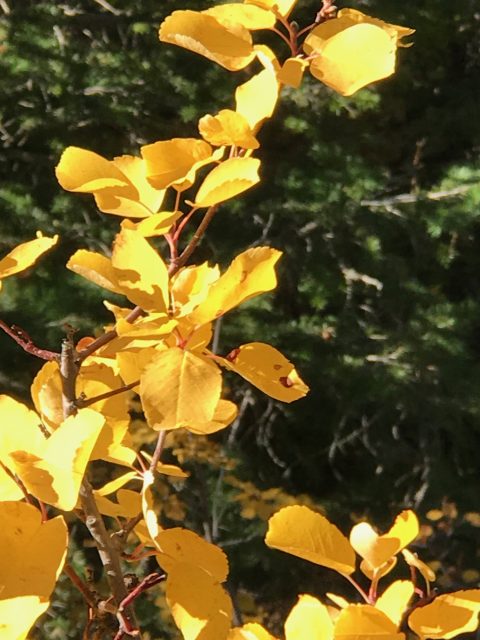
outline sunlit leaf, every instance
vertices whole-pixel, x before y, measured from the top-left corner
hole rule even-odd
[[[419,528],[418,519],[412,511],[407,510],[398,515],[392,527],[386,534],[379,536],[368,523],[359,523],[353,527],[350,536],[350,541],[353,547],[359,555],[363,558],[375,569],[379,568],[393,556],[415,539],[418,534]]]
[[[411,581],[403,580],[397,580],[389,585],[375,603],[375,607],[384,613],[398,626],[414,593],[414,585]]]
[[[216,365],[205,358],[176,347],[157,354],[143,372],[139,391],[144,411],[149,425],[156,430],[176,428],[210,422],[213,418],[220,397],[221,385],[221,373]]]
[[[309,595],[300,595],[298,601],[289,614],[285,623],[285,630],[286,640],[333,640],[333,624],[330,618],[327,608],[317,599]]]
[[[227,640],[278,640],[262,627],[259,623],[247,623],[241,627],[237,627],[230,630]]]
[[[154,546],[153,540],[158,536],[161,530],[158,519],[158,515],[155,513],[154,506],[154,500],[152,491],[152,487],[154,483],[154,478],[153,473],[148,469],[144,474],[143,479],[142,494],[141,492],[142,502],[142,510],[145,524],[152,542],[152,546]]]
[[[248,157],[229,158],[217,166],[206,176],[197,193],[195,199],[195,206],[200,207],[208,207],[218,204],[238,195],[258,183],[260,179],[258,173],[260,163],[259,159]]]
[[[355,569],[355,553],[347,539],[340,531],[323,516],[303,506],[294,505],[282,509],[273,516],[270,520],[265,542],[269,546],[305,559],[317,564],[331,568],[340,573],[350,575]]]
[[[199,121],[199,132],[206,141],[215,146],[220,146],[224,145],[229,146],[234,145],[246,149],[258,149],[259,143],[253,135],[249,124],[245,117],[241,114],[228,109],[223,109],[214,116],[210,115],[203,116]]]
[[[160,141],[141,147],[141,153],[146,163],[148,179],[155,188],[164,188],[182,183],[182,188],[187,188],[193,184],[196,170],[208,163],[214,161],[211,145],[202,140],[191,138],[178,138],[165,141]]]
[[[405,640],[405,634],[397,632],[397,626],[381,611],[370,605],[351,605],[342,610],[335,624],[335,631],[334,636],[335,640]]]
[[[390,76],[395,71],[396,50],[404,36],[412,34],[413,30],[386,23],[351,9],[342,9],[334,20],[329,20],[315,27],[305,40],[304,47],[306,54],[312,57],[310,71],[315,77],[343,95],[350,95],[370,83]]]
[[[128,291],[128,298],[135,304],[148,311],[166,312],[168,307],[168,270],[163,260],[139,232],[123,227],[121,231],[116,237],[112,257],[112,264],[115,274],[122,289]]]
[[[216,578],[199,567],[188,563],[177,563],[174,568],[168,576],[166,590],[166,598],[176,624],[181,631],[185,640],[226,640],[229,631],[232,612],[232,605],[230,599]]]
[[[287,17],[295,5],[298,0],[244,0],[246,4],[250,4],[257,5],[269,9],[275,9],[282,17]]]
[[[187,563],[201,568],[219,582],[225,582],[228,572],[228,561],[223,551],[215,545],[208,542],[193,532],[183,528],[172,528],[161,530],[155,538],[156,545],[160,552],[156,555],[161,568],[170,573],[177,563]]]
[[[407,549],[403,549],[402,554],[405,560],[408,565],[417,569],[423,577],[427,583],[432,582],[436,580],[436,576],[434,571],[425,563],[418,558],[417,555],[411,552]]]
[[[177,45],[195,52],[211,60],[232,71],[242,69],[250,63],[254,56],[251,36],[248,30],[240,24],[231,23],[225,24],[209,14],[186,10],[184,11],[174,11],[161,25],[159,35],[161,41]]]
[[[151,216],[142,220],[135,225],[135,229],[144,237],[152,237],[164,235],[169,231],[175,221],[182,215],[181,211],[163,211],[151,215]]]
[[[305,396],[309,389],[301,379],[292,364],[280,352],[270,345],[262,343],[250,343],[236,348],[225,358],[216,357],[217,361],[227,368],[234,371],[271,397],[284,402],[292,402]]]
[[[267,247],[257,247],[245,251],[236,257],[223,275],[210,286],[207,297],[189,316],[189,320],[194,324],[200,325],[216,319],[234,307],[255,296],[275,288],[277,281],[274,267],[281,255],[280,251]]]
[[[90,281],[114,293],[123,294],[124,292],[118,281],[118,279],[110,259],[98,253],[81,249],[77,251],[72,255],[67,264],[67,268]]]
[[[12,476],[11,472],[7,472],[6,468],[0,463],[0,502],[6,501],[10,501],[21,500],[24,496],[24,494],[20,487],[15,481]],[[1,592],[0,595],[1,598]]]
[[[236,111],[245,117],[253,133],[257,130],[264,120],[271,117],[277,103],[279,94],[279,83],[275,71],[271,69],[265,69],[253,76],[245,83],[237,87],[235,94],[236,106]]]
[[[448,640],[458,635],[475,631],[478,627],[478,618],[480,611],[480,589],[475,589],[454,592],[437,596],[431,603],[424,606],[415,608],[408,618],[409,627],[423,640],[429,638],[436,640],[444,639]]]
[[[285,85],[297,88],[301,85],[305,69],[309,67],[309,62],[307,60],[296,57],[294,58],[288,58],[284,63],[277,75],[278,81]]]
[[[215,433],[229,426],[237,416],[238,412],[237,406],[231,401],[220,399],[217,406],[213,417],[211,421],[205,424],[196,423],[192,426],[190,425],[186,428],[192,433],[203,435]]]
[[[71,146],[64,150],[55,171],[57,179],[61,186],[68,191],[87,193],[92,193],[101,189],[113,187],[123,187],[128,186],[128,181],[120,170],[110,161],[96,153],[82,148]]]
[[[12,249],[9,253],[0,260],[0,280],[9,276],[17,274],[27,269],[35,263],[40,256],[54,246],[58,240],[58,236],[50,237],[45,237],[38,233],[36,238],[21,244]]]
[[[96,492],[94,492],[95,500],[98,508],[101,514],[111,517],[118,518],[120,517],[129,519],[137,517],[142,512],[141,495],[137,492],[131,490],[119,489],[116,494],[117,503],[110,500],[104,496],[100,495]]]
[[[386,575],[392,571],[397,564],[397,557],[393,556],[379,567],[373,567],[367,560],[363,559],[360,564],[360,569],[365,576],[366,576],[371,580],[378,580]]]
[[[18,597],[0,600],[0,637],[4,640],[26,640],[29,631],[35,622],[49,607],[49,602],[42,600],[37,596],[18,596]]]
[[[206,263],[199,265],[193,265],[180,270],[174,277],[171,287],[171,292],[176,315],[181,317],[191,313],[191,311],[206,299],[209,294],[211,286],[220,276],[219,266],[211,267]]]
[[[31,505],[21,502],[0,502],[0,548],[4,551],[0,556],[0,585],[4,586],[0,594],[0,600],[30,595],[37,596],[43,601],[48,601],[63,566],[66,554],[68,538],[68,530],[63,517],[59,516],[42,523],[41,512]]]
[[[220,23],[226,23],[227,28],[232,23],[241,25],[249,30],[266,29],[273,27],[276,21],[274,14],[270,11],[257,6],[237,3],[225,3],[227,4],[218,5],[204,11],[201,13],[215,17]]]

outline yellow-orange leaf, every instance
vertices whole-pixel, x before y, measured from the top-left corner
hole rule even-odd
[[[350,575],[355,569],[355,553],[346,537],[332,524],[323,516],[303,506],[294,505],[282,509],[270,518],[268,530],[265,541],[267,545],[310,561],[317,564],[328,567],[342,574]]]
[[[259,294],[274,289],[277,283],[274,267],[282,253],[269,247],[257,247],[245,251],[236,257],[223,275],[210,286],[207,297],[189,316],[189,321],[195,325],[201,325],[216,319],[234,307]]]
[[[381,611],[370,605],[351,605],[342,610],[336,621],[334,636],[335,640],[405,640],[405,634],[397,632],[397,626]]]
[[[168,576],[166,590],[166,598],[176,624],[181,631],[185,640],[225,640],[229,632],[232,613],[232,607],[230,599],[216,578],[199,567],[188,563],[177,563]]]
[[[58,240],[58,236],[50,237],[44,237],[39,233],[35,239],[28,241],[17,246],[13,249],[5,256],[0,261],[0,280],[9,276],[17,274],[27,269],[35,263],[40,256],[56,244]]]
[[[408,565],[417,569],[421,574],[427,583],[435,581],[436,577],[435,572],[425,563],[418,558],[417,555],[411,552],[407,549],[403,549],[402,554],[405,560]]]
[[[250,4],[257,5],[264,8],[277,11],[282,17],[287,17],[295,5],[298,0],[244,0],[246,4]]]
[[[49,607],[49,602],[41,600],[38,596],[19,596],[19,597],[0,600],[0,637],[4,640],[26,640],[29,631],[38,617],[44,613]]]
[[[379,567],[374,567],[366,560],[362,560],[360,564],[360,571],[371,580],[378,580],[386,575],[391,572],[397,563],[397,557],[393,556]]]
[[[271,397],[284,402],[291,402],[303,397],[309,390],[307,385],[302,381],[291,362],[286,359],[280,352],[270,345],[262,343],[250,343],[236,348],[225,358],[216,357],[217,361],[227,368],[234,371]]]
[[[402,37],[412,34],[413,30],[388,24],[350,8],[339,11],[337,19],[327,21],[315,28],[305,40],[304,47],[306,54],[313,57],[310,66],[310,71],[317,78],[344,96],[351,95],[359,89],[372,82],[388,77],[394,72],[395,66],[396,50]]]
[[[148,311],[166,312],[168,307],[168,270],[163,260],[139,232],[128,228],[124,227],[116,237],[112,257],[112,264],[115,274],[122,289],[128,292],[128,298],[135,304]]]
[[[438,596],[430,603],[424,606],[416,608],[409,616],[408,623],[411,629],[423,640],[429,638],[435,640],[443,639],[448,640],[458,635],[475,631],[478,627],[478,618],[480,611],[480,589],[474,589],[455,592]]]
[[[232,71],[242,69],[250,63],[254,56],[251,36],[248,30],[240,24],[230,23],[226,24],[208,14],[185,10],[186,11],[174,11],[161,25],[159,35],[161,41],[177,45],[195,52],[219,64],[225,68]]]
[[[375,603],[375,607],[387,615],[394,624],[398,626],[414,593],[414,586],[411,581],[403,580],[397,580],[389,585]]]
[[[216,408],[212,421],[202,425],[196,423],[195,427],[189,426],[186,428],[192,433],[206,435],[214,433],[229,426],[237,416],[238,412],[237,406],[231,401],[220,399]]]
[[[168,232],[175,221],[182,215],[181,211],[163,211],[154,214],[137,223],[134,228],[145,237],[152,237],[164,235]]]
[[[241,114],[228,109],[223,109],[216,116],[206,115],[199,120],[199,132],[206,141],[215,146],[232,145],[247,149],[257,149],[259,146],[258,140],[254,137],[249,124],[245,117]]]
[[[103,255],[95,252],[84,250],[78,250],[71,257],[66,265],[68,269],[89,280],[97,285],[115,293],[124,294],[124,291],[120,285],[116,274],[110,259]]]
[[[176,428],[206,423],[212,420],[220,397],[221,387],[221,373],[217,366],[211,361],[190,352],[175,347],[157,354],[143,372],[139,391],[144,411],[149,425],[156,430]]]
[[[160,551],[157,555],[157,559],[161,567],[170,574],[178,562],[200,567],[219,582],[225,582],[228,572],[228,561],[223,551],[215,545],[208,542],[193,532],[183,528],[172,528],[161,530],[155,538],[156,545]]]
[[[258,6],[235,3],[226,3],[228,4],[218,5],[204,11],[201,13],[215,17],[220,23],[226,23],[227,28],[232,23],[241,25],[249,30],[268,29],[272,28],[276,22],[276,18],[272,12]]]
[[[237,627],[230,630],[227,640],[278,640],[262,627],[259,623],[247,623],[241,627]]]
[[[290,612],[285,623],[285,628],[286,640],[333,640],[333,625],[326,606],[317,599],[309,595],[300,595],[297,603]]]
[[[288,58],[284,63],[277,75],[278,81],[286,85],[297,89],[301,84],[305,69],[309,67],[309,62],[307,60],[296,57],[294,58]]]
[[[96,153],[85,149],[71,146],[64,150],[55,171],[57,179],[61,186],[68,191],[90,193],[106,188],[128,186],[128,181],[123,174],[113,163]]]
[[[159,141],[142,147],[141,152],[146,164],[149,182],[156,188],[163,188],[183,182],[183,188],[188,188],[193,184],[196,170],[208,163],[214,161],[210,145],[204,141],[192,138],[178,138],[165,141]]]
[[[415,539],[419,530],[418,519],[412,511],[407,510],[398,515],[393,526],[386,534],[379,536],[368,523],[359,523],[353,527],[350,536],[350,541],[353,547],[360,556],[365,559],[373,569],[378,569],[393,556]]]
[[[259,128],[263,121],[272,115],[278,100],[279,92],[279,83],[274,69],[267,68],[253,76],[245,83],[237,87],[235,94],[236,104],[236,111],[245,117],[253,133]]]
[[[260,163],[259,159],[248,157],[229,158],[217,166],[206,176],[196,195],[195,202],[195,206],[200,207],[209,207],[225,201],[247,190],[259,182],[258,169],[259,171]]]
[[[42,523],[42,516],[39,510],[29,504],[21,502],[1,502],[0,507],[0,548],[4,551],[0,556],[0,583],[3,587],[0,596],[1,600],[23,596],[37,596],[43,601],[48,601],[63,566],[66,554],[68,538],[68,531],[63,517],[59,516]]]
[[[179,271],[174,277],[171,288],[174,307],[178,316],[184,316],[190,313],[196,307],[207,298],[212,284],[219,278],[220,274],[218,266],[211,267],[206,263],[202,263],[204,264],[187,267]]]
[[[0,502],[7,501],[23,500],[24,494],[17,483],[13,479],[9,473],[8,474],[0,464]]]

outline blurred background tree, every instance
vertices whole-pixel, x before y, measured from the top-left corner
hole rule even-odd
[[[224,544],[232,563],[232,589],[255,594],[258,604],[290,602],[298,590],[313,591],[325,574],[264,548],[262,540],[268,511],[301,494],[346,527],[366,513],[383,527],[402,506],[425,512],[448,498],[463,512],[476,509],[479,488],[480,402],[480,224],[480,15],[476,0],[399,2],[395,0],[358,0],[350,6],[385,20],[415,28],[414,47],[400,52],[398,72],[390,79],[345,99],[307,77],[300,91],[286,90],[275,118],[261,130],[262,184],[244,197],[223,207],[194,259],[228,263],[234,254],[254,244],[269,244],[284,251],[276,293],[247,304],[216,328],[217,349],[223,354],[242,342],[264,339],[276,345],[293,360],[312,390],[308,398],[291,406],[280,405],[235,380],[228,391],[242,408],[234,427],[209,443],[174,442],[171,449],[192,472],[192,480],[174,494],[186,510],[186,523]],[[0,302],[2,320],[22,326],[40,346],[57,350],[67,322],[85,336],[111,320],[101,303],[104,293],[62,268],[77,247],[108,251],[119,220],[96,212],[91,198],[62,192],[55,179],[54,166],[67,145],[86,147],[108,157],[137,152],[140,144],[181,136],[195,136],[198,117],[231,106],[234,88],[248,77],[247,72],[231,74],[192,53],[158,43],[157,28],[164,17],[177,8],[203,9],[215,3],[204,0],[62,0],[0,0],[1,21],[0,166],[0,247],[2,251],[34,236],[36,229],[61,235],[61,244],[31,275],[6,281]],[[27,398],[31,377],[40,366],[2,334],[0,374],[1,391]],[[319,2],[299,1],[297,22],[309,25],[319,8]],[[65,616],[61,633],[56,621],[48,637],[76,637],[75,624]],[[62,582],[56,611],[69,606],[70,590]],[[460,552],[457,564],[473,568]]]

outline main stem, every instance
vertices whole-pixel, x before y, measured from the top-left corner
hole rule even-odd
[[[128,593],[124,583],[119,551],[114,545],[96,504],[92,488],[88,480],[85,476],[81,485],[79,494],[81,503],[85,516],[85,523],[97,547],[100,558],[103,565],[113,598],[118,608],[122,601],[127,597]],[[71,335],[63,340],[60,361],[60,372],[62,383],[62,400],[64,417],[66,418],[76,412],[76,383],[79,367],[76,363],[76,352]],[[127,607],[124,616],[129,619],[132,627],[137,628],[132,607]]]

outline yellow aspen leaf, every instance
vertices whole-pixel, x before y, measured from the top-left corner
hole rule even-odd
[[[95,500],[100,513],[107,516],[117,518],[134,518],[142,513],[141,495],[135,491],[123,489],[119,489],[116,494],[117,502],[114,502],[94,491]]]
[[[379,536],[369,524],[364,522],[356,525],[352,528],[350,536],[350,542],[357,553],[368,562],[373,569],[378,569],[393,556],[394,556],[415,539],[418,534],[419,528],[418,520],[415,514],[411,510],[406,510],[398,515],[392,527],[386,534]]]
[[[37,596],[21,596],[0,600],[0,637],[4,640],[25,640],[31,628],[35,622],[49,607],[49,602],[42,600]]]
[[[238,412],[237,406],[231,401],[220,399],[217,406],[213,417],[211,421],[203,425],[197,423],[193,426],[188,426],[187,429],[192,433],[199,435],[206,435],[215,433],[229,426],[237,416]]]
[[[31,505],[21,502],[1,502],[0,507],[0,548],[4,551],[0,556],[0,583],[3,587],[0,596],[1,600],[29,595],[37,596],[44,601],[48,601],[61,571],[66,557],[68,534],[67,526],[62,516],[58,516],[43,523],[40,511]]]
[[[333,593],[328,592],[325,594],[339,609],[343,609],[350,605],[350,602],[348,601],[343,597]]]
[[[239,23],[224,23],[211,15],[187,10],[175,11],[162,23],[159,33],[160,40],[185,48],[201,55],[217,63],[230,71],[242,69],[250,63],[254,56],[251,36],[248,30]]]
[[[245,83],[237,87],[235,93],[236,107],[236,111],[240,114],[244,116],[253,132],[257,131],[264,121],[272,116],[279,97],[279,82],[274,69],[267,68],[252,77]]]
[[[251,4],[259,6],[279,13],[283,17],[287,17],[292,10],[298,0],[244,0],[246,4]]]
[[[135,471],[130,471],[107,483],[100,488],[95,490],[95,494],[99,496],[107,496],[115,492],[124,486],[124,485],[133,480],[140,480],[139,474]]]
[[[105,188],[120,187],[128,186],[128,181],[122,172],[112,163],[97,153],[81,148],[71,146],[65,149],[55,170],[57,180],[64,189],[72,192],[91,193]]]
[[[464,520],[470,524],[475,527],[480,527],[480,513],[476,512],[469,512],[464,514]]]
[[[278,81],[283,84],[295,88],[299,88],[302,82],[305,69],[309,67],[309,62],[303,58],[294,57],[286,60],[277,74]]]
[[[125,155],[115,158],[112,162],[128,179],[134,188],[125,193],[126,190],[112,189],[105,189],[95,192],[95,199],[97,205],[101,212],[132,218],[138,218],[145,219],[157,213],[165,197],[165,190],[156,189],[147,181],[146,166],[145,162],[142,158]]]
[[[436,581],[436,576],[434,571],[425,563],[418,558],[417,555],[411,552],[407,549],[403,549],[402,552],[405,560],[408,565],[417,569],[423,577],[427,583]]]
[[[110,259],[98,253],[81,249],[75,252],[71,257],[67,263],[67,268],[97,285],[115,293],[125,295],[123,289],[120,285],[116,274]]]
[[[166,587],[166,599],[176,624],[182,633],[185,640],[225,640],[229,632],[232,613],[232,605],[229,597],[216,578],[198,566],[179,562],[168,575]]]
[[[40,256],[53,247],[58,242],[58,235],[51,237],[42,236],[39,231],[36,238],[21,244],[12,249],[9,253],[0,260],[0,280],[9,276],[17,274],[24,271],[34,264]]]
[[[355,553],[348,540],[340,531],[323,516],[304,506],[293,505],[283,508],[270,518],[268,530],[265,541],[268,546],[272,547],[334,570],[342,574],[350,575],[355,569]]]
[[[410,615],[408,619],[409,627],[423,640],[429,638],[434,640],[441,639],[448,640],[458,635],[475,631],[478,627],[478,616],[480,612],[480,589],[473,589],[454,592],[437,596],[432,602],[424,606],[416,608]]]
[[[24,496],[23,492],[17,483],[13,479],[11,475],[5,469],[1,463],[0,466],[0,502],[9,501],[22,500]],[[0,595],[1,598],[1,592]]]
[[[405,634],[397,632],[397,626],[381,611],[370,605],[350,605],[342,610],[335,624],[335,631],[334,636],[335,640],[405,640]]]
[[[195,325],[201,325],[216,319],[234,307],[255,296],[275,288],[277,281],[274,267],[282,253],[269,247],[257,247],[245,251],[236,257],[223,275],[210,286],[207,297],[189,316],[189,321]]]
[[[203,140],[191,138],[176,138],[169,140],[156,142],[142,147],[141,152],[146,164],[149,182],[156,188],[164,188],[187,181],[185,189],[193,184],[197,169],[214,160],[211,146]]]
[[[285,623],[285,630],[286,640],[333,640],[333,625],[326,606],[317,599],[309,595],[300,595],[298,601],[289,614]]]
[[[154,347],[145,345],[145,348],[139,348],[134,344],[132,348],[128,345],[116,354],[116,359],[120,369],[120,374],[125,384],[130,384],[139,380],[145,368],[153,359],[159,351]],[[139,392],[137,386],[135,391]]]
[[[412,582],[407,580],[397,580],[389,585],[375,603],[376,608],[386,614],[393,623],[398,626],[414,593],[414,586]]]
[[[304,42],[304,51],[311,57],[310,72],[318,79],[343,95],[348,96],[370,83],[390,76],[395,71],[396,51],[402,38],[414,32],[414,30],[389,24],[351,9],[340,10],[336,19],[327,21],[313,29]]]
[[[305,396],[309,389],[307,385],[301,380],[292,363],[285,358],[280,352],[270,345],[263,343],[248,343],[237,348],[224,358],[215,357],[218,362],[230,370],[234,371],[252,384],[271,397],[284,402],[292,402]]]
[[[254,137],[249,124],[245,117],[241,114],[229,109],[224,109],[214,116],[208,114],[202,117],[199,121],[199,132],[206,141],[215,146],[229,146],[234,145],[246,149],[257,149],[259,146],[258,140]]]
[[[28,440],[29,431],[22,429],[22,436],[25,441],[22,447],[9,451],[7,465],[18,475],[29,492],[44,502],[66,511],[72,510],[75,506],[84,472],[94,446],[106,419],[101,414],[90,409],[83,409],[74,416],[69,417],[41,446],[37,442],[34,447]]]
[[[360,571],[371,580],[378,580],[390,573],[397,563],[397,558],[394,556],[384,563],[379,567],[375,568],[366,560],[362,560],[360,564]]]
[[[196,195],[195,202],[195,206],[200,208],[213,206],[232,198],[252,187],[260,181],[258,173],[260,165],[260,160],[249,157],[238,157],[236,158],[229,158],[213,169],[206,177],[200,187]]]
[[[213,334],[213,328],[212,323],[208,323],[197,328],[193,328],[187,320],[183,322],[179,323],[178,331],[179,333],[185,341],[184,345],[189,351],[202,353],[211,341]]]
[[[182,211],[163,211],[161,212],[155,213],[135,224],[135,228],[143,237],[154,237],[164,235],[168,233],[174,222],[182,215]]]
[[[270,29],[275,25],[276,19],[274,14],[270,11],[258,6],[238,3],[228,3],[221,5],[217,5],[201,13],[212,16],[220,22],[228,27],[230,23],[239,24],[250,31],[262,29]]]
[[[128,298],[135,304],[148,311],[166,312],[168,308],[168,286],[169,280],[167,267],[159,255],[139,232],[123,227],[115,239],[112,257],[112,265],[119,283],[123,290],[128,292]]]
[[[180,270],[174,277],[171,286],[171,294],[175,310],[176,316],[181,317],[190,314],[192,310],[208,297],[211,285],[220,277],[220,271],[218,266],[211,267],[206,263],[190,266]]]
[[[172,572],[177,563],[188,564],[199,567],[216,579],[220,583],[225,581],[228,574],[228,563],[225,553],[217,546],[208,542],[190,530],[179,528],[169,528],[159,532],[154,540],[159,551],[157,558],[159,564],[168,573]]]
[[[212,420],[220,397],[221,387],[221,372],[211,360],[176,347],[158,353],[142,373],[139,393],[147,421],[154,430],[170,429],[207,423]]]
[[[115,326],[118,336],[122,339],[122,349],[140,349],[152,346],[158,345],[165,337],[170,335],[177,325],[177,321],[170,318],[163,313],[158,313],[150,312],[148,316],[139,318],[133,323],[121,318],[117,322]]]
[[[227,640],[278,640],[273,636],[261,625],[257,623],[247,623],[241,627],[237,627],[230,630]]]
[[[154,500],[152,491],[152,487],[154,483],[154,478],[153,473],[148,469],[143,476],[143,483],[141,495],[141,499],[142,511],[146,527],[151,540],[151,546],[155,546],[154,540],[159,534],[161,530],[158,520],[158,516],[155,512],[154,507]],[[145,543],[145,542],[140,535],[140,539]]]

